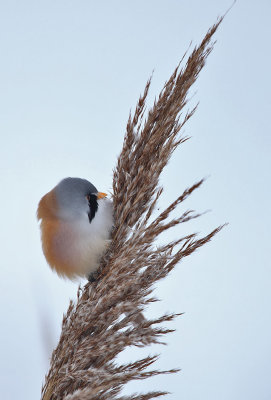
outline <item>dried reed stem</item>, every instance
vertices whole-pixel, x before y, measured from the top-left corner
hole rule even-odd
[[[191,234],[157,248],[154,243],[159,235],[174,226],[183,223],[199,216],[191,211],[186,211],[178,218],[168,220],[173,210],[178,206],[202,184],[201,180],[187,189],[155,219],[150,222],[156,204],[162,193],[159,183],[159,177],[175,148],[188,138],[180,136],[180,130],[195,112],[195,107],[181,119],[190,87],[195,81],[213,47],[211,39],[223,19],[223,16],[208,31],[201,44],[192,51],[184,66],[179,65],[165,84],[158,98],[146,115],[146,100],[150,85],[150,79],[138,102],[133,116],[129,117],[124,143],[113,175],[113,195],[115,223],[111,246],[101,263],[99,279],[93,284],[87,283],[83,289],[79,289],[77,303],[71,302],[67,312],[63,319],[62,330],[59,342],[52,355],[51,366],[42,390],[42,400],[104,400],[108,399],[145,400],[161,396],[164,392],[150,392],[146,394],[118,397],[124,384],[132,380],[144,379],[157,374],[177,372],[173,369],[169,371],[145,370],[155,362],[157,357],[151,356],[126,365],[116,365],[115,357],[128,346],[144,346],[160,342],[160,337],[173,330],[160,327],[162,323],[174,319],[176,314],[162,316],[153,320],[148,319],[143,315],[144,307],[156,299],[150,297],[154,283],[167,275],[178,262],[212,239],[221,228],[220,226],[204,237],[198,239],[197,234]]]

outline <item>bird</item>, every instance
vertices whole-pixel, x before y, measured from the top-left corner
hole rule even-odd
[[[37,218],[40,223],[42,250],[49,266],[61,277],[73,280],[82,277],[87,277],[91,282],[95,280],[100,259],[110,244],[111,235],[113,227],[113,202],[107,198],[107,194],[98,191],[94,185],[86,179],[67,177],[59,182],[54,188],[42,197],[38,205],[37,214]]]

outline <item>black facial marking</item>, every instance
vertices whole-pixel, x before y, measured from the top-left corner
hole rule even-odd
[[[94,194],[89,194],[87,197],[89,206],[89,210],[88,214],[89,222],[91,222],[95,215],[98,209],[98,205],[97,196]]]

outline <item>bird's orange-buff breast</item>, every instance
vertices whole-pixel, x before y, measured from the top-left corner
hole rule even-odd
[[[76,275],[76,271],[74,269],[74,261],[71,256],[71,251],[75,239],[73,230],[72,230],[70,225],[59,220],[56,216],[57,204],[53,190],[42,198],[39,204],[37,214],[38,219],[42,219],[40,224],[42,245],[43,251],[47,261],[51,268],[55,270],[58,274],[72,279]]]

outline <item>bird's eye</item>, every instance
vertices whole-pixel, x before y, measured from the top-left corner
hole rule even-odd
[[[90,205],[91,202],[92,203],[97,200],[97,198],[95,194],[89,193],[91,194],[86,195],[85,197]]]

